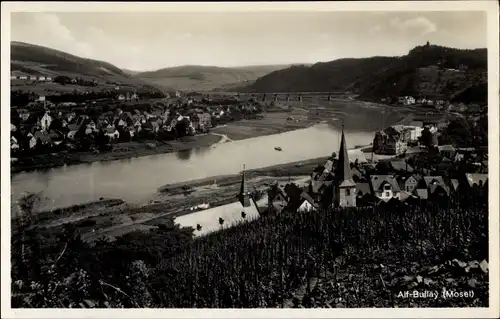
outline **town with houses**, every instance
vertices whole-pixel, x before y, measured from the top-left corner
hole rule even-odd
[[[455,148],[451,145],[432,145],[412,154],[408,153],[407,143],[417,144],[424,130],[428,130],[433,134],[438,135],[438,129],[431,124],[422,127],[422,123],[413,123],[413,125],[390,127],[376,134],[373,145],[386,145],[381,153],[399,155],[392,158],[373,162],[365,157],[362,152],[348,151],[345,135],[342,133],[340,149],[323,165],[318,166],[311,174],[311,179],[308,185],[300,187],[293,183],[275,183],[268,192],[268,210],[279,213],[284,210],[297,211],[333,207],[366,207],[380,205],[420,205],[422,201],[436,201],[444,204],[453,199],[467,199],[470,192],[488,194],[488,158],[486,149],[472,146]],[[388,141],[382,138],[385,136],[393,139]]]
[[[11,149],[14,160],[18,154],[35,154],[66,150],[101,151],[110,149],[112,143],[125,142],[133,140],[171,140],[181,137],[207,133],[213,127],[235,119],[248,118],[255,118],[260,109],[259,102],[253,101],[240,101],[236,97],[226,98],[216,103],[208,96],[193,97],[194,94],[181,96],[179,91],[168,93],[163,98],[142,100],[139,94],[133,90],[120,93],[116,93],[114,97],[80,102],[68,102],[53,103],[43,95],[37,96],[25,106],[12,106],[11,137]],[[104,105],[112,105],[107,112],[96,113],[95,109]],[[48,81],[51,77],[38,77]],[[115,87],[116,91],[124,91],[119,87]]]

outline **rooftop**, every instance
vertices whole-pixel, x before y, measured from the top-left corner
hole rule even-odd
[[[216,207],[177,217],[174,222],[182,227],[192,227],[194,230],[194,235],[198,237],[206,235],[210,233],[221,229],[221,226],[219,222],[219,218],[224,219],[223,227],[233,226],[238,223],[248,220],[252,220],[259,217],[259,212],[254,201],[250,199],[250,206],[245,207],[238,201],[229,204]],[[246,216],[244,219],[241,212],[245,212]],[[198,223],[201,227],[201,230],[197,230]]]

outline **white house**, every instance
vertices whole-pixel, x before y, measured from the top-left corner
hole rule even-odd
[[[33,136],[32,135],[29,141],[29,146],[30,148],[34,148],[37,144],[37,139]]]
[[[414,102],[416,102],[414,97],[409,96],[405,96],[403,104],[404,103],[406,105],[411,105],[416,103]]]
[[[119,138],[120,135],[118,131],[115,127],[111,126],[108,126],[104,131],[105,135],[109,137],[112,140]]]
[[[372,175],[370,178],[370,182],[372,191],[375,196],[385,201],[389,201],[392,198],[400,199],[401,190],[396,179],[393,175]]]
[[[46,81],[46,77],[44,76],[40,76],[39,75],[38,80],[42,81]]]
[[[15,150],[19,149],[19,147],[17,139],[13,136],[11,138],[11,150]]]
[[[29,79],[32,80],[36,81],[37,79],[37,77],[35,76],[30,76]]]
[[[413,141],[417,141],[422,134],[423,130],[423,127],[419,126],[411,125],[405,125],[404,128],[408,132],[409,136],[408,135],[409,140]]]
[[[51,124],[53,120],[51,116],[50,116],[48,112],[47,111],[41,119],[40,122],[41,127],[43,131],[47,131],[49,129],[50,125]]]
[[[22,80],[26,80],[29,78],[26,76],[20,76],[19,79]]]

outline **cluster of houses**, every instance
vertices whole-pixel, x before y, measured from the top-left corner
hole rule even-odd
[[[439,99],[423,98],[425,97],[416,98],[412,96],[400,96],[396,99],[386,98],[382,98],[381,101],[385,103],[389,103],[393,102],[398,104],[407,105],[423,105],[432,106],[438,109],[443,109],[446,107],[455,107],[450,102],[445,100]]]
[[[171,132],[180,121],[186,121],[186,134],[190,135],[201,132],[205,132],[211,128],[211,114],[204,112],[194,112],[187,116],[169,110],[157,109],[150,112],[144,111],[124,112],[119,109],[114,112],[107,112],[95,118],[91,118],[87,115],[77,115],[74,111],[56,113],[47,111],[35,121],[26,134],[26,137],[29,141],[29,148],[33,148],[39,144],[49,146],[58,145],[63,141],[74,141],[83,137],[95,137],[101,132],[112,141],[119,139],[121,134],[127,134],[132,138],[141,132],[157,134],[161,131]],[[25,109],[17,109],[21,122],[29,120],[30,112]],[[21,147],[13,134],[11,141],[11,150],[19,150]],[[15,132],[18,128],[11,124],[11,131]]]
[[[468,111],[466,110],[480,111],[482,107],[478,104],[473,103],[469,105],[463,102],[451,102],[447,100],[439,99],[424,98],[424,97],[417,98],[410,96],[400,96],[395,99],[387,98],[382,98],[381,101],[383,103],[404,105],[407,106],[414,105],[425,106],[429,108],[432,108],[438,111],[442,111],[455,112],[460,113]]]
[[[38,145],[48,147],[59,145],[63,142],[67,142],[69,148],[82,138],[89,139],[95,139],[103,135],[108,137],[110,141],[126,141],[136,138],[144,138],[149,139],[158,137],[166,139],[170,139],[179,136],[207,133],[213,126],[231,116],[236,111],[253,113],[257,112],[256,106],[243,104],[233,105],[206,105],[192,98],[182,99],[184,105],[174,104],[150,107],[146,110],[125,111],[118,109],[92,117],[84,114],[78,114],[69,107],[77,104],[70,101],[56,105],[41,98],[36,102],[31,102],[32,108],[16,108],[11,111],[18,113],[20,123],[17,128],[13,123],[11,127],[11,150],[16,151],[33,149]],[[137,93],[130,93],[119,96],[119,100],[124,96],[126,100],[137,99]],[[180,133],[179,129],[187,130]],[[181,99],[177,99],[178,104]]]
[[[285,210],[296,211],[316,209],[330,207],[365,207],[379,205],[385,203],[392,203],[406,205],[419,204],[422,200],[430,201],[443,199],[447,200],[452,196],[460,197],[472,190],[488,192],[488,185],[487,160],[481,159],[476,148],[456,149],[449,145],[439,147],[439,156],[443,159],[448,159],[446,165],[423,165],[419,167],[413,167],[409,165],[407,160],[397,158],[376,163],[369,162],[361,163],[349,161],[344,133],[342,137],[338,159],[331,158],[325,164],[320,166],[312,173],[309,185],[300,187],[292,183],[284,185],[273,185],[268,192],[268,210],[277,213]],[[454,174],[450,175],[451,167],[459,162],[464,161],[464,157],[470,165],[464,170],[455,170]]]
[[[425,129],[433,136],[433,142],[437,143],[438,124],[425,124],[420,121],[414,121],[407,125],[394,125],[386,128],[375,133],[375,136],[373,142],[373,151],[375,154],[398,155],[402,154],[407,150],[409,145],[413,145],[417,143]],[[445,123],[440,125],[446,125]]]
[[[342,129],[341,142],[338,158],[332,157],[323,165],[318,166],[311,174],[310,181],[302,187],[294,183],[281,184],[276,182],[267,190],[267,199],[263,197],[264,203],[256,202],[248,189],[245,179],[245,171],[243,171],[238,200],[232,203],[177,217],[174,221],[184,227],[192,227],[196,236],[202,236],[218,229],[225,223],[232,225],[236,223],[257,218],[265,211],[274,214],[285,212],[298,212],[332,208],[370,207],[384,205],[391,207],[419,205],[423,202],[438,203],[448,203],[451,197],[467,199],[466,194],[474,193],[483,195],[488,193],[488,176],[487,153],[475,148],[456,149],[450,145],[440,146],[438,156],[441,160],[448,159],[443,165],[433,165],[429,162],[413,167],[409,164],[407,159],[393,159],[376,163],[365,161],[359,162],[360,156],[353,162],[349,157],[345,136]],[[450,174],[450,166],[459,163],[477,164],[462,170],[453,170],[454,174]],[[266,202],[267,208],[260,206]],[[213,216],[219,216],[218,220]]]
[[[135,92],[132,93],[128,92],[124,94],[119,94],[117,97],[118,100],[121,101],[135,101],[139,100],[139,98],[138,94]]]
[[[30,75],[11,75],[10,79],[13,80],[28,80],[33,81],[48,82],[53,81],[53,77],[52,76],[38,75],[40,76]]]

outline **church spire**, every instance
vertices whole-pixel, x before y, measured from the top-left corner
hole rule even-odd
[[[349,181],[353,182],[352,174],[349,161],[348,154],[344,131],[344,124],[342,124],[341,141],[338,158],[338,162],[336,176],[337,180],[341,183],[345,181]]]
[[[245,165],[243,165],[242,179],[241,182],[239,197],[239,201],[240,201],[243,207],[247,207],[251,205],[250,202],[250,198],[246,183],[245,178]]]

